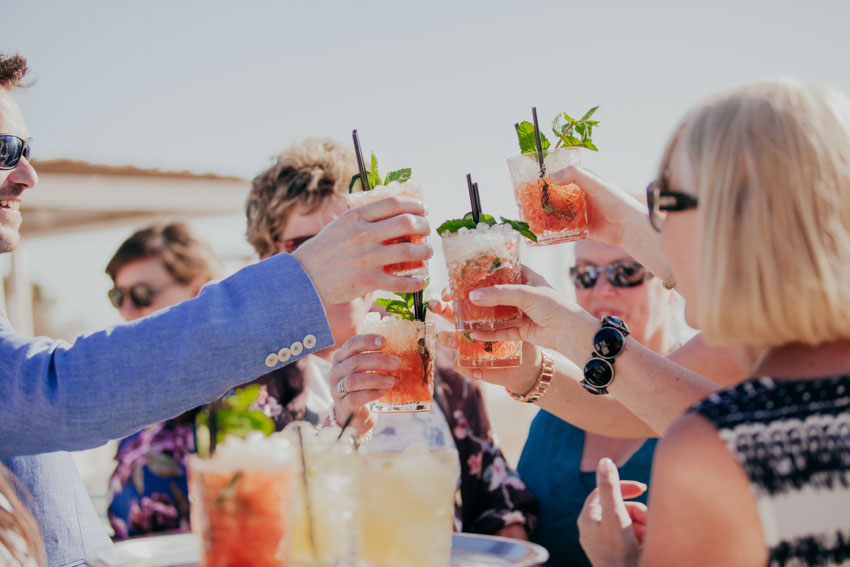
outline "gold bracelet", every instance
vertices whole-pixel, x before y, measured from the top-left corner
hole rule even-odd
[[[545,350],[541,350],[542,362],[539,375],[535,383],[530,390],[524,395],[518,395],[505,388],[508,394],[515,400],[527,403],[535,403],[545,394],[551,382],[554,372],[554,360],[547,354]]]

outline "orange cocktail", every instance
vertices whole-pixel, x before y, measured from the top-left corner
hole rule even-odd
[[[476,305],[469,300],[469,293],[476,289],[502,284],[521,284],[519,253],[521,234],[508,225],[500,224],[490,226],[480,222],[476,229],[461,228],[456,232],[445,231],[442,235],[443,248],[448,269],[455,321],[459,339],[458,362],[462,367],[481,366],[518,366],[521,361],[521,341],[472,341],[469,330],[494,330],[518,326],[523,314],[516,307],[508,306],[485,307]]]
[[[412,180],[402,182],[392,181],[386,185],[379,185],[371,190],[354,192],[346,195],[349,208],[354,208],[393,196],[402,196],[411,197],[422,200],[422,188]],[[409,261],[384,266],[384,273],[407,276],[428,277],[428,269],[425,261]],[[425,243],[426,237],[421,235],[410,235],[384,241],[385,245],[408,242],[416,244]]]
[[[537,245],[545,245],[584,239],[588,234],[587,207],[582,189],[574,183],[562,184],[555,183],[546,175],[541,178],[539,164],[536,154],[524,154],[508,159],[508,165],[511,173],[520,219],[528,223],[531,231],[537,235]],[[572,165],[580,165],[580,152],[578,148],[570,147],[544,152],[545,174],[553,173]]]
[[[407,412],[428,411],[432,410],[434,371],[435,339],[436,333],[434,323],[428,323],[391,316],[375,321],[379,314],[369,313],[361,331],[365,333],[372,333],[382,335],[388,344],[381,350],[401,358],[401,367],[394,371],[381,373],[392,375],[396,380],[395,385],[381,398],[373,403],[372,409],[379,412]]]
[[[245,441],[230,436],[212,458],[204,459],[193,455],[189,461],[189,480],[192,503],[192,524],[201,541],[201,567],[285,567],[288,563],[290,523],[290,496],[292,488],[292,461],[286,446],[281,445],[281,441],[271,442],[267,439]]]

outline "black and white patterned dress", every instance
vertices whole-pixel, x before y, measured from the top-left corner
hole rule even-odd
[[[817,566],[850,565],[850,375],[813,380],[777,380],[757,378],[711,396],[692,410],[711,421],[718,429],[721,438],[746,472],[758,504],[758,509],[770,555],[769,566]]]

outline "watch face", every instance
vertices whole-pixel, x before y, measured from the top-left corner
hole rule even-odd
[[[602,320],[603,325],[607,325],[618,329],[622,331],[625,336],[629,334],[628,326],[622,320],[615,316],[605,316]]]
[[[602,327],[596,334],[594,338],[594,343],[593,347],[596,354],[603,358],[611,359],[619,355],[623,350],[625,341],[625,337],[618,329],[610,327]]]
[[[614,373],[612,364],[606,360],[598,358],[591,358],[586,364],[584,368],[584,376],[587,383],[597,388],[602,388],[606,387],[612,382]]]

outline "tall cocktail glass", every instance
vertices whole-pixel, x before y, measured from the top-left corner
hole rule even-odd
[[[454,449],[434,451],[420,445],[415,445],[400,452],[391,453],[365,452],[360,455],[358,471],[360,531],[358,557],[363,563],[376,567],[445,567],[451,564],[451,539],[453,528],[454,495],[459,473],[458,453]]]
[[[188,461],[190,495],[192,503],[192,525],[201,542],[200,567],[241,567],[247,565],[258,567],[284,567],[288,564],[293,460],[291,445],[280,436],[269,438],[253,438],[246,440],[231,436],[219,446],[214,456],[205,460],[194,454]]]
[[[468,332],[478,330],[496,330],[519,325],[522,314],[516,307],[508,306],[483,307],[473,304],[469,299],[469,293],[476,289],[502,284],[516,284],[521,282],[520,243],[522,236],[509,225],[497,224],[492,227],[480,222],[475,230],[461,228],[456,232],[445,231],[442,235],[442,243],[448,271],[454,313],[459,343],[458,362],[460,366],[468,367],[517,366],[521,363],[521,341],[474,342]]]
[[[539,162],[535,152],[512,157],[507,160],[512,179],[520,220],[527,222],[531,231],[537,236],[537,245],[547,245],[583,239],[588,235],[587,208],[583,191],[578,185],[571,183],[562,185],[555,183],[547,176],[541,178]],[[544,151],[544,160],[545,172],[549,174],[563,169],[570,165],[581,165],[581,150],[575,146]]]
[[[368,191],[362,191],[346,194],[349,209],[354,208],[386,198],[396,196],[402,196],[411,197],[422,200],[422,187],[412,180],[402,182],[392,181],[386,185],[379,185]],[[409,261],[384,266],[385,273],[423,278],[428,276],[428,269],[425,261]],[[384,244],[392,244],[406,242],[421,244],[425,242],[426,237],[421,235],[411,235],[385,241]]]
[[[387,344],[381,351],[396,355],[401,361],[401,365],[397,370],[390,372],[380,372],[393,376],[396,380],[395,385],[382,397],[372,403],[372,410],[379,412],[408,412],[431,411],[433,403],[435,341],[436,331],[434,323],[408,320],[395,316],[388,316],[381,319],[377,313],[369,313],[360,332],[379,334],[385,338]]]
[[[300,454],[296,456],[293,475],[292,510],[292,524],[290,546],[290,560],[293,565],[308,566],[348,565],[353,558],[356,542],[356,517],[355,454],[349,438],[338,439],[340,428],[326,427],[317,433],[312,424],[305,422],[294,422],[287,425],[283,433],[297,449],[302,443],[304,448],[303,463]]]

